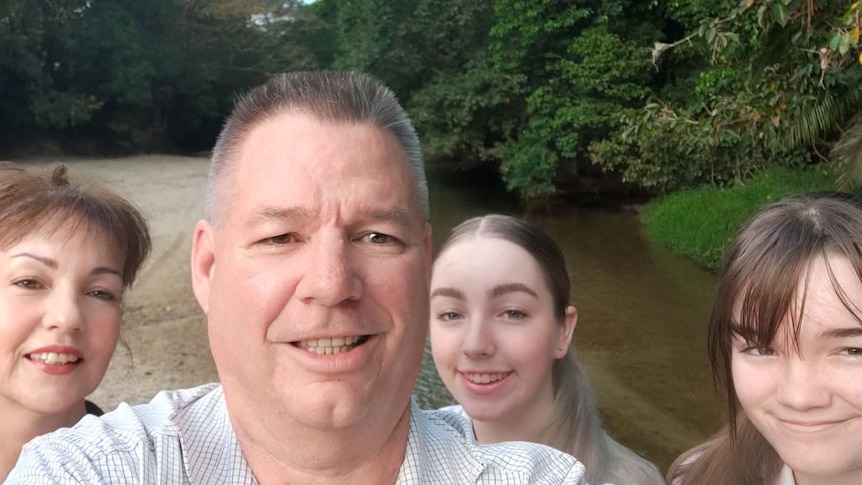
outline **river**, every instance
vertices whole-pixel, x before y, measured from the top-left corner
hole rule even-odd
[[[664,470],[679,453],[701,442],[719,427],[721,400],[714,390],[706,353],[706,325],[710,312],[715,276],[651,243],[634,211],[568,208],[526,217],[552,236],[564,250],[573,284],[573,299],[580,315],[573,343],[596,391],[606,426],[616,439],[651,460]],[[436,248],[452,227],[467,218],[492,212],[524,216],[513,202],[498,191],[438,177],[431,179],[432,221]],[[438,378],[428,352],[417,388],[418,400],[427,408],[453,403],[452,398]]]

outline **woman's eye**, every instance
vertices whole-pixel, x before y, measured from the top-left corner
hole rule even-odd
[[[88,295],[92,296],[98,299],[106,301],[117,301],[117,297],[113,293],[109,291],[99,289],[101,290],[94,290],[88,293]]]
[[[29,278],[24,278],[14,282],[14,285],[27,289],[38,289],[43,287],[37,280]]]
[[[855,357],[862,357],[862,348],[844,348],[841,352],[847,355]]]

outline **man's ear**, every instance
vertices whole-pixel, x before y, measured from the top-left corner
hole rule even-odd
[[[200,220],[195,224],[191,256],[191,275],[193,292],[203,312],[208,314],[212,281],[216,268],[214,251],[215,247],[213,228],[207,220]]]
[[[570,304],[566,309],[563,325],[560,329],[558,344],[554,351],[554,358],[559,359],[565,357],[571,345],[574,330],[577,324],[577,311],[575,307]]]

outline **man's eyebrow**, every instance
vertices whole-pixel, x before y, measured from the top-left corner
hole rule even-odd
[[[824,331],[819,334],[820,338],[831,338],[833,339],[840,338],[857,337],[862,336],[862,327],[858,326],[857,327],[837,328],[829,329]]]
[[[458,289],[446,287],[442,287],[440,288],[435,288],[431,293],[430,298],[434,298],[436,296],[443,296],[462,300],[466,300],[466,297],[464,293]]]
[[[295,220],[303,220],[309,218],[309,213],[306,209],[298,207],[282,208],[269,206],[265,206],[258,210],[255,214],[248,222],[248,226],[253,226],[260,224],[274,221]]]
[[[56,270],[59,266],[58,262],[51,258],[37,255],[27,252],[22,252],[11,256],[11,258],[28,258],[33,259],[51,268]],[[103,266],[97,266],[90,271],[90,275],[113,274],[122,277],[122,272],[119,270],[111,267]]]
[[[372,210],[367,216],[369,220],[377,222],[394,222],[394,223],[404,227],[409,227],[413,226],[413,221],[408,211],[403,208],[396,207],[389,209]]]
[[[523,292],[533,296],[538,297],[537,293],[532,289],[525,285],[521,283],[509,283],[496,286],[489,292],[492,297],[497,297],[503,295],[507,293],[518,292]]]

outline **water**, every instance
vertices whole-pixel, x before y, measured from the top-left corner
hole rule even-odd
[[[580,315],[574,341],[578,357],[585,366],[598,396],[606,427],[621,442],[651,460],[664,470],[679,453],[703,441],[719,427],[721,400],[713,389],[706,353],[706,324],[711,306],[715,276],[649,242],[634,212],[572,208],[548,214],[526,217],[554,237],[565,253],[573,283],[573,299]],[[515,205],[492,191],[450,180],[431,180],[432,222],[436,247],[452,227],[467,218],[491,212],[507,213],[522,216]],[[417,396],[424,408],[452,404],[454,400],[439,380],[428,352],[417,388]]]

